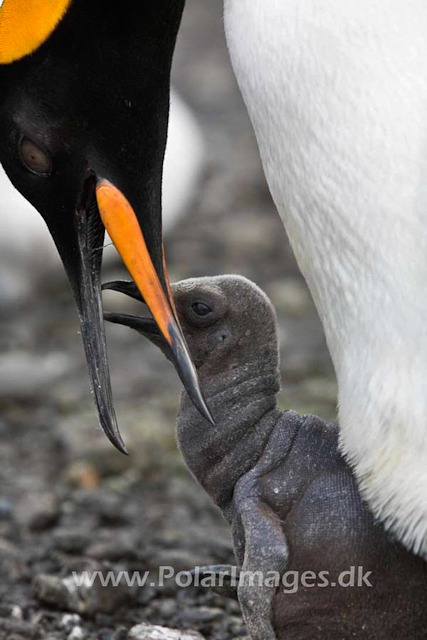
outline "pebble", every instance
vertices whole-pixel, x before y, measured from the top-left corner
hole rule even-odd
[[[4,498],[0,498],[0,520],[8,520],[12,517],[13,511],[13,509],[10,501]]]
[[[79,624],[81,620],[80,616],[77,614],[66,614],[61,618],[60,625],[68,629],[72,628],[74,626]]]
[[[22,620],[23,618],[23,612],[21,607],[17,605],[13,605],[11,609],[11,614],[10,612],[11,617],[17,620]]]
[[[97,640],[115,640],[113,636],[113,632],[109,629],[102,629],[98,632],[97,636]]]
[[[19,549],[8,540],[1,537],[0,538],[0,553],[2,556],[19,557],[20,553]]]
[[[104,524],[115,524],[123,522],[123,498],[111,492],[103,490],[86,490],[82,489],[75,492],[73,499],[76,504],[84,508],[89,510],[97,515]]]
[[[123,538],[125,537],[101,542],[97,542],[89,546],[86,550],[85,554],[88,556],[97,560],[105,560],[116,561],[125,559],[130,560],[136,559],[137,555],[135,547],[135,542],[129,537]]]
[[[150,564],[153,569],[156,569],[161,566],[170,566],[174,567],[176,573],[182,571],[190,571],[195,566],[203,566],[210,559],[201,553],[198,556],[196,552],[184,549],[161,549],[150,558]]]
[[[245,626],[243,620],[240,618],[236,616],[230,616],[227,622],[227,626],[232,636],[239,636],[245,630]]]
[[[158,607],[158,611],[163,617],[168,618],[172,617],[175,614],[178,607],[178,603],[176,599],[170,598],[163,598],[159,603]]]
[[[204,640],[204,638],[199,632],[188,630],[179,630],[155,625],[151,625],[147,623],[143,623],[134,627],[128,632],[128,640]]]
[[[223,609],[218,608],[204,607],[199,607],[197,608],[188,608],[185,613],[185,618],[196,622],[197,623],[205,623],[214,621],[223,618],[225,613]]]
[[[71,590],[65,582],[56,576],[42,574],[38,574],[33,581],[33,592],[35,597],[42,603],[55,606],[61,609],[75,611],[80,611],[82,607],[77,593],[77,589]]]
[[[174,415],[178,395],[176,391],[170,396],[165,393],[162,397],[161,406],[152,406],[148,403],[144,404],[144,413],[130,403],[116,406],[120,412],[120,429],[132,454],[130,458],[120,454],[100,432],[96,414],[90,407],[58,421],[56,428],[64,445],[73,463],[82,461],[91,465],[102,480],[115,477],[129,471],[131,465],[137,470],[142,470],[145,474],[149,469],[157,473],[164,466],[170,473],[174,465],[182,469],[183,464],[177,452],[173,429]],[[146,360],[141,358],[138,351],[138,367],[135,371],[134,378],[145,385],[151,384],[152,370],[148,370],[146,374],[141,372],[141,367],[148,366]],[[120,396],[120,377],[115,382],[115,392]],[[72,468],[65,472],[69,479],[76,473]],[[165,420],[165,412],[170,403],[170,419]],[[128,382],[122,393],[130,394]],[[134,393],[139,394],[139,385]]]
[[[91,586],[84,584],[78,587],[72,575],[62,579],[52,575],[40,574],[33,580],[33,594],[41,602],[65,610],[87,615],[97,613],[112,613],[119,607],[134,598],[135,590],[126,586],[125,582],[120,582],[118,586],[107,585],[103,586],[98,578]],[[95,570],[101,570],[100,566]]]
[[[18,504],[17,511],[17,519],[20,524],[33,531],[39,531],[47,528],[53,525],[57,521],[59,514],[58,507],[58,503],[55,495],[50,493],[45,493],[41,494],[37,493],[28,495]]]
[[[29,623],[12,619],[8,619],[0,618],[0,637],[4,637],[10,640],[13,636],[28,639],[35,640],[40,637],[37,627]]]
[[[81,553],[90,542],[90,534],[87,532],[82,530],[65,528],[59,528],[53,532],[53,539],[55,547],[59,550],[68,553]]]
[[[82,627],[80,626],[75,626],[70,633],[67,640],[84,640],[85,637],[86,639],[86,633]]]
[[[237,618],[237,616],[241,616],[241,610],[240,605],[237,599],[233,599],[235,600],[231,600],[227,601],[227,608],[229,612],[230,613],[235,614]]]
[[[17,605],[1,604],[0,602],[0,618],[4,618],[11,617],[17,620],[23,620],[23,613],[22,608]]]
[[[23,551],[4,538],[0,537],[0,564],[2,576],[7,576],[8,581],[12,583],[16,583],[28,580],[30,576],[30,569],[26,561],[26,557]]]

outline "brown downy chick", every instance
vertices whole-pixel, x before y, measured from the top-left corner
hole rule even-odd
[[[254,581],[240,579],[238,595],[249,632],[254,640],[349,639],[377,640],[427,638],[427,575],[425,563],[401,547],[376,523],[360,497],[353,474],[339,452],[337,424],[324,422],[316,416],[301,416],[292,411],[280,412],[275,403],[279,388],[279,362],[275,312],[269,300],[257,286],[239,275],[187,280],[174,285],[172,289],[178,315],[199,375],[201,385],[216,424],[212,425],[200,415],[184,391],[177,420],[177,436],[179,447],[190,470],[221,510],[231,526],[236,557],[241,570],[252,573]],[[109,313],[106,319],[133,327],[163,349],[163,340],[151,320]],[[132,283],[112,283],[109,287],[133,295]]]

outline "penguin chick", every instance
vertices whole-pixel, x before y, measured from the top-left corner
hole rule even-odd
[[[172,286],[177,313],[215,422],[214,427],[202,417],[184,390],[177,419],[177,438],[179,447],[188,467],[231,525],[235,554],[241,571],[237,595],[252,640],[350,639],[377,640],[427,638],[427,575],[424,561],[408,552],[376,523],[360,496],[352,471],[340,453],[337,424],[325,422],[313,415],[300,415],[290,410],[282,412],[277,408],[276,397],[279,390],[279,354],[275,311],[267,296],[253,283],[240,276],[220,276],[185,280]],[[107,313],[109,321],[131,326],[167,352],[155,323],[150,319]],[[133,283],[116,282],[106,286],[137,297]]]

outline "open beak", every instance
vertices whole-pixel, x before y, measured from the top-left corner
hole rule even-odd
[[[213,420],[202,394],[195,369],[177,317],[171,292],[163,255],[163,268],[166,293],[163,288],[150,256],[141,228],[133,208],[120,190],[108,181],[100,179],[96,187],[96,197],[101,219],[123,261],[131,275],[142,298],[150,310],[164,342],[169,355],[192,401],[203,416],[213,424]]]
[[[136,331],[149,340],[158,348],[163,352],[167,359],[174,360],[167,342],[161,333],[155,321],[149,317],[118,313],[114,312],[104,312],[104,319],[111,323],[126,326]],[[144,300],[140,294],[134,282],[130,281],[118,280],[117,281],[107,282],[102,285],[102,290],[111,290],[119,292],[144,303]],[[201,414],[214,425],[215,423],[210,414]]]
[[[102,248],[106,229],[135,282],[130,288],[134,297],[146,302],[152,314],[152,334],[174,365],[189,395],[200,412],[208,421],[213,422],[200,388],[196,372],[176,314],[166,269],[161,241],[152,249],[159,274],[157,272],[143,235],[140,224],[130,203],[118,188],[106,180],[91,176],[87,181],[80,203],[74,211],[74,218],[63,218],[60,224],[50,224],[50,229],[67,272],[78,308],[82,336],[92,388],[101,426],[109,440],[123,453],[128,453],[119,431],[113,405],[104,323],[101,288],[101,276]]]

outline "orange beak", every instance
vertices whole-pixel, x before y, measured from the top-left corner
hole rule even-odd
[[[141,294],[170,349],[171,358],[184,385],[189,395],[200,412],[206,419],[213,423],[212,417],[201,392],[196,371],[194,366],[174,309],[174,305],[164,260],[164,274],[167,291],[166,295],[152,261],[139,223],[133,208],[120,190],[108,181],[102,179],[97,182],[96,194],[99,211],[103,223],[109,235]]]

